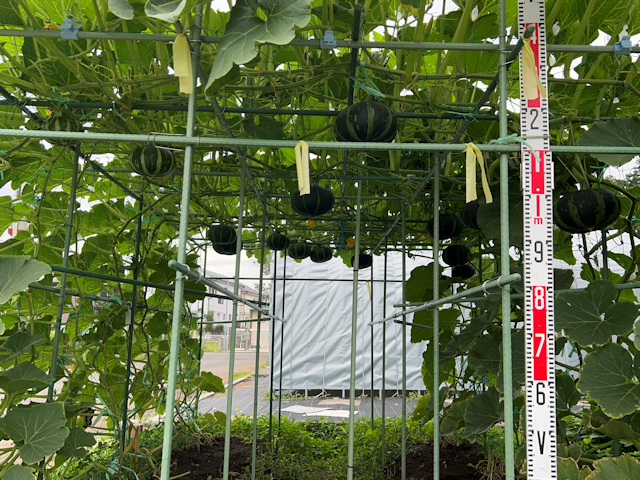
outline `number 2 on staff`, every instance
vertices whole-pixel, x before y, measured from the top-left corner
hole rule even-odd
[[[545,290],[543,287],[537,286],[539,287],[534,287],[533,294],[534,292],[534,309],[539,310],[541,310],[545,308]]]

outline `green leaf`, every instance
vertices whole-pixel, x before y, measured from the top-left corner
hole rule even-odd
[[[196,384],[202,382],[200,385],[200,389],[204,391],[211,392],[221,393],[225,392],[225,388],[222,381],[220,377],[214,375],[213,373],[204,371],[195,380]]]
[[[258,52],[257,43],[270,43],[278,45],[288,44],[295,36],[294,26],[305,27],[310,20],[310,0],[239,0],[231,10],[230,17],[222,40],[218,48],[216,57],[206,85],[204,91],[208,89],[216,79],[221,78],[230,71],[234,63],[238,65],[245,64],[257,56]],[[260,13],[266,15],[266,21],[261,18]]]
[[[583,394],[591,396],[598,404],[605,413],[613,418],[619,418],[632,413],[640,406],[640,386],[634,382],[633,360],[629,352],[620,345],[613,343],[608,343],[601,348],[588,355],[585,359],[577,387]]]
[[[0,387],[8,394],[15,394],[35,387],[46,386],[54,380],[52,376],[40,369],[30,362],[23,362],[18,365],[0,374]]]
[[[468,358],[469,365],[477,374],[481,376],[487,373],[498,374],[501,361],[501,357],[499,349],[500,344],[491,336],[486,335],[481,337],[469,353]]]
[[[577,462],[572,458],[558,458],[557,460],[558,474],[557,478],[560,478],[566,480],[579,480],[579,468]]]
[[[492,387],[487,391],[472,397],[464,414],[465,427],[461,435],[466,440],[474,441],[477,435],[486,431],[498,421],[500,420],[501,416],[499,405],[500,395],[496,389]]]
[[[572,407],[576,405],[581,398],[581,394],[577,391],[574,379],[566,373],[561,371],[556,371],[556,404],[558,416],[564,416],[569,414]]]
[[[613,335],[624,335],[630,332],[638,313],[638,308],[630,302],[621,302],[613,303],[617,296],[617,291],[613,282],[606,280],[597,280],[590,283],[584,292],[567,292],[556,295],[556,331],[564,330],[569,338],[583,345],[589,345],[594,344],[601,345],[609,341]]]
[[[500,205],[500,201],[496,200],[492,203],[488,204],[481,202],[478,210],[477,219],[478,225],[481,229],[483,234],[489,239],[499,242],[501,234]],[[509,198],[509,237],[511,245],[522,246],[523,242],[523,203],[522,196],[511,194]],[[494,196],[494,198],[499,198],[499,196]]]
[[[455,309],[444,309],[439,311],[439,320],[440,330],[447,330],[452,332],[459,323],[458,319],[460,315],[459,311]],[[418,343],[425,340],[430,341],[433,337],[433,328],[411,327],[411,343]],[[415,313],[412,323],[433,327],[433,310],[424,310]]]
[[[630,455],[624,455],[619,457],[611,457],[597,460],[593,463],[594,471],[585,479],[590,480],[616,480],[640,478],[640,462]]]
[[[491,322],[492,321],[486,313],[470,320],[467,326],[464,327],[460,332],[458,336],[460,350],[464,352],[468,351],[475,341],[482,336],[483,333]]]
[[[0,304],[7,302],[15,292],[26,290],[31,282],[35,282],[43,276],[51,272],[51,268],[47,265],[41,262],[34,260],[27,256],[12,257],[4,256],[0,256]]]
[[[172,23],[178,19],[186,4],[186,0],[148,0],[145,6],[145,12],[147,16]]]
[[[25,26],[22,17],[18,14],[17,5],[15,8],[11,5],[16,3],[12,0],[0,0],[0,25],[10,25]]]
[[[471,399],[467,398],[468,399],[454,401],[444,412],[443,418],[441,422],[441,434],[445,436],[452,436],[464,421],[464,416]]]
[[[68,457],[76,457],[81,458],[85,457],[88,452],[85,447],[92,447],[96,442],[94,435],[85,431],[83,428],[77,427],[73,427],[70,431],[68,437],[67,437],[63,446],[58,452],[58,454]]]
[[[265,116],[258,116],[259,125],[255,123],[254,117],[249,117],[243,120],[242,123],[245,132],[250,135],[262,139],[277,140],[286,138],[283,129],[283,123],[280,122],[272,118]]]
[[[586,132],[582,134],[578,140],[578,146],[592,146],[605,147],[609,146],[620,147],[636,147],[640,146],[640,121],[636,118],[613,118],[609,120],[597,122]],[[635,158],[636,154],[624,154],[592,153],[591,155],[601,161],[609,165],[618,166],[625,164]]]
[[[33,336],[25,331],[20,331],[15,333],[5,340],[0,349],[11,353],[8,355],[0,355],[0,363],[5,363],[10,360],[17,358],[33,346],[37,346],[43,344],[46,340],[41,335],[37,334]]]
[[[14,465],[2,476],[3,480],[32,480],[36,477],[34,475],[35,470],[29,467],[21,465]]]
[[[634,331],[634,345],[636,349],[640,350],[640,319],[638,319],[634,324],[633,333]]]
[[[514,388],[518,388],[517,383],[524,384],[525,380],[525,349],[524,330],[512,330],[512,380]],[[499,391],[503,393],[504,377],[504,362],[500,360],[500,367],[496,381],[496,386]],[[503,342],[500,345],[500,357],[502,360],[502,354]]]
[[[42,460],[47,456],[54,453],[63,446],[70,430],[65,426],[66,420],[62,403],[55,402],[53,403],[35,404],[28,406],[21,406],[15,407],[8,411],[4,418],[0,418],[0,430],[6,433],[15,443],[20,444],[20,455],[25,464],[34,464]]]
[[[127,20],[132,20],[134,17],[134,8],[129,4],[127,0],[108,0],[108,9],[115,15],[120,18]]]

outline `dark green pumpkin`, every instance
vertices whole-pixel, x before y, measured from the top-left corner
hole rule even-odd
[[[397,120],[395,116],[387,106],[382,103],[371,101],[357,103],[350,106],[345,109],[338,114],[334,127],[334,132],[338,141],[353,142],[392,142],[395,137],[397,129]]]
[[[311,261],[315,263],[323,263],[329,261],[333,256],[333,251],[331,248],[323,246],[315,246],[311,252],[310,257]]]
[[[620,217],[621,203],[617,195],[609,190],[602,188],[596,189],[587,189],[566,193],[557,201],[554,207],[554,222],[561,229],[570,233],[586,233],[603,229],[615,222]]]
[[[82,131],[82,124],[74,118],[64,115],[54,115],[47,118],[44,124],[44,129],[47,130],[61,132],[78,132]],[[47,141],[55,145],[68,146],[72,146],[77,144],[79,140],[59,139],[47,139]]]
[[[214,244],[223,245],[227,245],[236,242],[237,236],[236,232],[231,226],[227,225],[214,225],[208,232],[208,237]]]
[[[141,175],[149,177],[161,177],[171,175],[175,170],[176,165],[173,153],[169,150],[148,145],[136,148],[130,155],[130,165],[133,171]]]
[[[335,202],[333,193],[328,189],[317,186],[310,186],[310,193],[306,195],[300,195],[300,193],[297,189],[293,194],[291,200],[291,208],[297,213],[306,217],[316,217],[324,214],[330,211],[333,207]]]
[[[367,254],[363,253],[359,253],[359,270],[362,269],[368,268],[372,266],[373,259],[372,255]],[[355,256],[351,256],[351,266],[353,269],[355,260]]]
[[[464,231],[464,225],[459,216],[452,214],[440,214],[439,219],[439,239],[441,240],[450,239],[458,236]],[[433,237],[434,235],[434,220],[433,218],[428,221],[426,229],[427,233]]]
[[[450,266],[458,266],[466,264],[468,261],[468,254],[470,253],[470,249],[464,245],[450,245],[443,249],[442,254],[442,259],[444,263]]]
[[[267,247],[271,250],[278,251],[286,250],[290,244],[290,240],[284,235],[276,232],[272,234],[267,238],[266,243]]]
[[[477,198],[476,200],[466,203],[463,207],[460,213],[460,218],[464,225],[468,227],[477,230],[481,230],[477,222],[477,218],[479,206],[479,201]]]
[[[461,278],[462,280],[466,280],[472,277],[476,274],[475,270],[472,266],[468,265],[461,265],[452,267],[452,278]]]
[[[309,257],[312,251],[312,244],[305,242],[295,242],[290,245],[287,250],[288,255],[292,258],[297,260],[301,260]]]
[[[218,253],[224,255],[235,255],[236,253],[237,243],[237,239],[231,243],[227,244],[221,244],[213,243],[213,249]]]

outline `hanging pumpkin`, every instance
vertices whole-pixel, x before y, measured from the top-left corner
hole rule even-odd
[[[475,275],[475,270],[472,266],[468,265],[460,265],[452,267],[452,278],[460,278],[463,280],[467,280]]]
[[[214,244],[223,245],[227,245],[235,242],[237,238],[236,231],[230,226],[220,224],[222,225],[216,225],[209,229],[208,233],[208,237]]]
[[[596,189],[586,189],[565,193],[556,203],[554,207],[554,222],[561,229],[570,233],[585,233],[603,229],[615,222],[620,217],[621,203],[617,195],[609,190],[602,188]]]
[[[362,269],[368,268],[372,266],[373,259],[372,255],[367,254],[363,253],[359,253],[358,257],[359,259],[359,270]],[[355,256],[351,256],[351,267],[354,268]]]
[[[479,207],[479,200],[477,199],[472,201],[465,204],[462,209],[460,213],[460,218],[464,225],[468,227],[477,230],[481,230],[477,222],[477,218]]]
[[[392,142],[395,137],[397,129],[397,120],[395,116],[387,106],[379,102],[369,101],[352,104],[338,114],[334,127],[334,132],[336,136],[337,140],[348,142]]]
[[[291,200],[291,208],[297,213],[306,217],[316,217],[324,214],[330,211],[334,205],[334,196],[330,189],[317,186],[310,186],[310,193],[306,195],[301,195],[297,189],[293,194]]]
[[[468,254],[470,253],[470,249],[464,245],[448,245],[442,252],[442,259],[444,263],[450,266],[458,266],[466,264],[468,261]]]
[[[439,219],[439,239],[442,240],[453,238],[458,236],[464,231],[464,225],[459,216],[452,214],[440,214]],[[428,221],[426,230],[429,235],[433,237],[434,235],[434,220],[433,218]]]
[[[311,261],[315,263],[323,263],[329,261],[333,256],[333,251],[331,248],[323,246],[315,246],[311,252],[310,257]]]
[[[231,243],[227,244],[221,244],[213,243],[213,249],[218,253],[224,255],[235,255],[237,246],[237,239]],[[241,247],[242,249],[242,244]]]
[[[74,118],[66,115],[52,115],[45,120],[44,129],[47,130],[61,132],[82,132],[82,124]],[[47,141],[55,145],[68,146],[72,146],[77,144],[79,140],[59,139],[47,139]]]
[[[275,232],[268,237],[266,241],[266,245],[270,250],[279,251],[286,250],[290,244],[290,240],[285,235]]]
[[[133,171],[141,175],[149,177],[162,177],[170,175],[175,171],[176,163],[173,153],[169,150],[149,145],[136,148],[130,155],[130,165]]]
[[[312,249],[312,244],[305,242],[295,242],[290,245],[287,250],[288,255],[292,258],[297,260],[301,260],[306,258],[310,256]]]

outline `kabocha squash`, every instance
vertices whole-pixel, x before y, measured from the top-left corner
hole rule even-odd
[[[312,246],[310,243],[302,242],[296,242],[291,244],[287,250],[288,255],[292,258],[297,260],[301,260],[309,257],[312,251]]]
[[[359,253],[359,270],[371,267],[373,259],[372,255],[367,254],[363,253]],[[351,264],[352,268],[354,267],[355,257],[356,256],[352,256],[351,259]]]
[[[47,130],[61,132],[78,132],[82,131],[82,126],[80,122],[74,118],[64,115],[54,115],[47,118],[44,124],[44,129]],[[47,141],[55,145],[68,146],[72,146],[77,144],[79,140],[57,139],[47,139]]]
[[[333,251],[331,248],[323,246],[315,246],[311,252],[310,256],[310,260],[315,263],[323,263],[329,261],[333,256]]]
[[[472,266],[468,265],[460,265],[452,268],[452,278],[461,278],[462,280],[466,280],[474,276],[476,272]]]
[[[224,255],[235,255],[237,246],[237,239],[231,243],[227,244],[221,244],[213,243],[213,249],[218,253]],[[241,247],[242,249],[242,244]]]
[[[458,236],[464,231],[464,225],[459,216],[452,214],[440,214],[439,219],[439,239],[441,240],[450,239]],[[433,218],[428,221],[426,229],[427,233],[433,237],[434,235],[434,220]]]
[[[602,188],[595,189],[585,189],[564,194],[556,203],[554,207],[554,222],[561,229],[570,233],[585,233],[603,229],[615,222],[620,217],[621,207],[620,199],[612,191]]]
[[[149,177],[162,177],[172,175],[175,170],[176,165],[173,153],[169,150],[149,145],[136,148],[130,155],[130,165],[133,171],[141,175]]]
[[[225,225],[216,225],[211,228],[208,233],[208,237],[214,244],[223,245],[227,245],[236,242],[237,236],[236,232],[231,226]]]
[[[291,208],[297,213],[306,217],[316,217],[324,214],[330,211],[333,207],[335,202],[333,193],[328,189],[317,186],[310,186],[310,193],[306,195],[301,195],[297,189],[293,194],[291,200]]]
[[[387,106],[382,103],[371,101],[357,103],[349,106],[338,114],[334,127],[334,132],[336,136],[337,140],[348,142],[392,142],[395,137],[397,129],[397,120],[395,116]]]
[[[470,249],[463,245],[448,245],[442,252],[442,259],[444,263],[450,266],[458,266],[466,264],[468,261],[468,254],[470,253]]]
[[[460,216],[461,220],[465,226],[477,230],[481,230],[477,222],[477,218],[479,206],[479,200],[477,199],[472,201],[465,204],[460,212]]]
[[[271,250],[278,251],[286,250],[290,244],[290,240],[284,235],[276,232],[270,235],[267,239],[266,243],[267,247]]]

